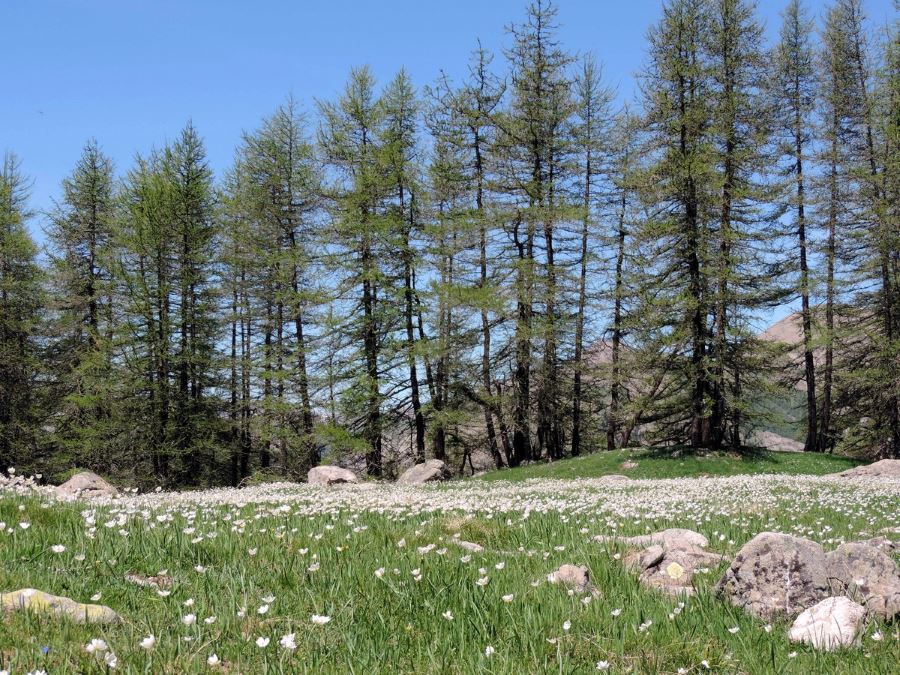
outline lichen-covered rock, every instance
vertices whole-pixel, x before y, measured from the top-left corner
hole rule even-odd
[[[871,464],[855,467],[839,473],[838,476],[846,478],[891,478],[900,479],[900,459],[884,459]]]
[[[900,613],[900,569],[890,556],[872,546],[859,543],[844,543],[827,555],[827,566],[831,591],[835,595],[846,595],[864,605],[867,612],[886,620],[890,620]]]
[[[629,537],[597,535],[593,538],[599,542],[617,542],[632,547],[646,547],[654,545],[660,545],[667,549],[706,548],[709,542],[705,536],[692,530],[681,528],[670,528],[665,530],[651,534]]]
[[[115,623],[121,620],[118,614],[109,607],[101,605],[80,603],[66,597],[53,595],[39,590],[27,588],[7,593],[0,594],[0,610],[6,612],[27,610],[40,614],[67,618],[78,623]]]
[[[325,465],[321,465],[312,468],[308,473],[307,480],[308,484],[313,485],[329,485],[347,483],[358,483],[358,477],[351,471],[347,469],[335,466]]]
[[[796,619],[789,632],[790,641],[807,643],[815,648],[829,651],[854,644],[866,614],[864,607],[846,597],[828,597],[801,613]]]
[[[789,535],[763,531],[742,547],[718,584],[717,591],[726,597],[735,605],[756,616],[767,619],[779,615],[792,617],[830,595],[829,577],[824,550],[818,543]]]
[[[442,460],[432,459],[407,469],[396,481],[400,484],[421,484],[427,482],[443,480],[448,477],[448,471],[447,466]]]
[[[562,585],[579,593],[595,593],[596,589],[590,582],[589,572],[586,567],[569,564],[563,564],[555,571],[549,574],[547,579],[550,583]]]
[[[644,585],[672,595],[690,595],[694,593],[693,579],[700,570],[706,570],[719,564],[723,558],[721,554],[709,552],[697,547],[688,547],[667,549],[657,544],[644,550],[639,558],[641,570],[639,581]]]
[[[116,488],[95,473],[88,471],[84,471],[76,474],[67,481],[55,489],[58,496],[69,499],[80,498],[115,497],[118,493]]]

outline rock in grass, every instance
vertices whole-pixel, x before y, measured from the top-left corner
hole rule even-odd
[[[118,494],[117,489],[98,475],[89,471],[84,471],[76,474],[67,481],[55,489],[58,496],[69,499],[82,498],[112,497]]]
[[[642,563],[648,563],[640,573],[639,580],[645,586],[673,595],[690,595],[694,593],[693,580],[697,572],[719,564],[724,557],[720,554],[709,552],[697,547],[691,547],[664,549],[661,557],[658,552],[659,546],[651,546],[642,553]]]
[[[874,547],[858,543],[843,544],[828,554],[818,543],[789,535],[766,532],[758,535],[742,547],[716,588],[719,592],[750,613],[763,618],[771,618],[776,615],[794,616],[827,597],[839,595],[849,596],[863,604],[869,613],[889,621],[900,613],[900,569],[888,555]]]
[[[8,593],[0,594],[0,610],[6,612],[27,610],[38,614],[69,618],[78,623],[116,623],[121,620],[118,614],[109,607],[101,605],[80,603],[64,596],[57,596],[34,589],[22,589]]]
[[[590,581],[589,572],[586,567],[569,564],[563,564],[555,571],[549,574],[547,578],[550,583],[562,585],[579,593],[592,593],[596,594],[596,589]]]
[[[742,547],[716,587],[718,592],[728,598],[733,604],[758,617],[767,619],[780,615],[792,617],[830,595],[829,586],[829,574],[824,550],[818,543],[789,535],[771,532],[763,532],[754,537]]]
[[[448,477],[448,471],[447,466],[442,460],[432,459],[407,469],[397,480],[397,484],[421,484],[427,482],[443,480]]]
[[[900,613],[900,569],[891,557],[875,547],[859,543],[845,543],[829,553],[826,558],[831,592],[851,597],[864,605],[868,613],[889,621]]]
[[[479,544],[472,542],[457,539],[453,539],[453,542],[458,546],[470,552],[479,553],[483,551],[484,547]]]
[[[828,597],[801,613],[794,622],[789,632],[789,639],[794,642],[801,642],[809,644],[815,648],[829,651],[854,644],[866,614],[865,607],[845,597]]]
[[[667,549],[704,548],[708,546],[708,539],[703,535],[688,529],[680,528],[670,528],[659,532],[631,537],[611,536],[598,535],[593,538],[599,542],[616,542],[635,547],[646,547],[654,545],[660,545]]]
[[[172,588],[172,578],[164,574],[160,574],[153,576],[145,576],[134,573],[129,573],[124,576],[125,581],[138,586],[166,590]]]
[[[347,483],[358,483],[358,478],[351,470],[335,466],[321,465],[312,468],[308,473],[307,482],[311,485],[327,485]]]
[[[859,466],[844,471],[837,474],[838,476],[846,478],[891,478],[900,479],[900,459],[884,459],[868,465]]]

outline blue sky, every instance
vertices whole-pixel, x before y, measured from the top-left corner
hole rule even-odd
[[[332,98],[340,92],[351,67],[368,63],[382,83],[404,65],[418,86],[432,83],[442,69],[455,78],[463,75],[476,38],[495,51],[508,43],[504,27],[523,18],[526,0],[381,0],[377,2],[339,0],[0,0],[0,15],[5,63],[0,110],[0,151],[13,150],[23,159],[23,169],[34,180],[32,205],[38,209],[50,208],[86,140],[94,136],[115,162],[120,175],[128,169],[136,152],[143,153],[172,139],[190,118],[206,141],[210,162],[218,173],[228,167],[242,131],[251,129],[291,92],[311,112],[316,98]],[[626,98],[634,92],[634,78],[644,59],[646,30],[659,16],[661,0],[557,0],[562,41],[572,52],[593,52],[604,65],[607,79]],[[776,33],[785,0],[759,0],[760,12],[770,36]],[[869,18],[882,26],[894,15],[892,0],[867,0]],[[812,11],[821,12],[824,3],[806,0]],[[40,218],[31,224],[38,239]]]

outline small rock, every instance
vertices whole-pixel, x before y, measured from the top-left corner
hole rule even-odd
[[[484,547],[476,543],[463,540],[453,540],[456,544],[458,546],[462,548],[471,552],[478,553],[483,551]]]
[[[789,632],[790,641],[807,643],[818,649],[830,651],[838,648],[852,645],[855,641],[860,629],[866,613],[865,608],[846,597],[828,597],[801,613],[796,619]]]
[[[347,483],[358,483],[358,477],[351,471],[347,469],[335,466],[325,465],[321,465],[312,468],[308,473],[307,480],[308,484],[313,485],[329,485]]]
[[[620,464],[622,469],[627,470],[637,468],[638,463],[631,460],[626,460]]]
[[[83,498],[88,499],[103,497],[115,497],[118,493],[116,488],[95,473],[88,471],[76,473],[67,481],[55,489],[58,496],[67,499]]]
[[[596,590],[590,581],[588,569],[586,567],[569,564],[563,564],[555,571],[548,575],[548,582],[555,584],[559,584],[580,593],[589,592],[595,592]]]
[[[143,587],[147,587],[165,590],[172,588],[172,578],[166,575],[145,576],[133,573],[127,573],[124,578],[127,582]]]
[[[421,484],[427,482],[443,480],[448,477],[448,471],[447,466],[442,460],[432,459],[407,469],[396,481],[399,484]]]
[[[101,605],[79,603],[67,597],[57,596],[30,588],[23,589],[0,595],[0,609],[7,612],[26,610],[39,614],[52,615],[68,618],[78,623],[116,623],[121,620],[118,614],[109,607]]]

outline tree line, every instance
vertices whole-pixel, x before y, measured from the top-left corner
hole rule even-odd
[[[694,448],[740,447],[765,415],[757,401],[802,384],[807,450],[900,454],[900,26],[869,27],[860,0],[834,0],[818,23],[799,0],[789,0],[777,42],[767,46],[753,0],[666,0],[660,21],[650,29],[637,100],[622,107],[594,58],[568,52],[558,39],[556,7],[536,0],[509,30],[501,68],[479,43],[461,83],[443,74],[420,90],[403,70],[381,87],[368,68],[353,69],[341,95],[306,112],[290,97],[240,141],[230,170],[214,177],[199,133],[190,122],[175,141],[140,157],[121,176],[95,140],[87,143],[50,213],[29,210],[29,182],[16,155],[6,154],[0,179],[0,464],[53,472],[76,466],[171,485],[237,484],[258,470],[296,477],[323,460],[358,457],[370,476],[392,475],[400,462],[435,457],[472,471],[480,457],[499,467],[640,443],[686,444]],[[795,369],[784,347],[760,339],[755,327],[772,309],[799,300],[803,355]],[[47,233],[42,252],[28,232],[37,220]]]

